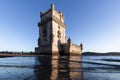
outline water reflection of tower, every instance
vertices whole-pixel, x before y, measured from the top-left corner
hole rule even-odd
[[[36,57],[36,63],[37,65],[33,67],[35,68],[34,71],[36,79],[37,80],[51,80],[51,75],[52,67],[51,63],[52,61],[52,57],[50,56],[39,56],[41,57]]]
[[[60,80],[71,80],[70,76],[70,72],[69,61],[70,56],[59,56],[58,61],[58,74],[57,79]]]
[[[57,80],[83,80],[83,76],[82,67],[81,58],[83,57],[79,56],[59,56],[58,61],[58,73]]]
[[[34,80],[83,80],[83,75],[82,71],[79,71],[82,69],[81,58],[80,56],[39,56],[41,57],[37,57],[36,60],[36,66],[33,68],[35,68],[34,71],[36,79]],[[40,64],[37,64],[37,62],[40,62]]]
[[[72,80],[84,80],[83,72],[82,67],[82,56],[71,56],[70,59],[70,64],[69,62],[70,70],[70,75]]]

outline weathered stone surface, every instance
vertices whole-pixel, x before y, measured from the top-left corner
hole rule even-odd
[[[81,54],[82,49],[81,46],[76,45],[72,44],[72,40],[70,44],[69,40],[66,44],[66,35],[65,31],[66,29],[66,25],[64,23],[64,17],[63,13],[59,12],[56,10],[55,9],[54,4],[52,4],[50,10],[49,8],[46,12],[42,12],[40,13],[41,19],[42,20],[38,23],[39,29],[39,34],[38,43],[38,47],[35,48],[35,52],[40,53],[44,53],[57,54],[61,53],[72,54]]]

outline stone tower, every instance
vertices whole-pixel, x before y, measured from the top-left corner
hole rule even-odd
[[[64,51],[63,46],[62,44],[66,43],[66,33],[65,35],[66,25],[64,23],[64,15],[60,12],[59,12],[55,9],[54,4],[51,4],[50,10],[49,8],[46,12],[40,12],[41,21],[38,23],[39,29],[39,34],[38,43],[38,47],[35,48],[35,52],[40,53],[46,53],[59,54],[57,53],[62,52]]]
[[[59,12],[55,9],[54,4],[51,4],[51,7],[45,12],[40,12],[40,16],[41,20],[38,24],[39,30],[38,47],[35,48],[35,52],[38,53],[46,54],[44,53],[51,54],[81,54],[82,52],[83,46],[82,44],[80,45],[73,44],[71,39],[69,38],[67,42],[66,41],[66,33],[65,35],[66,25],[64,23],[64,17],[63,13]]]

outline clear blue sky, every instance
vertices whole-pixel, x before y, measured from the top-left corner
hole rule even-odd
[[[67,26],[66,32],[67,36],[68,39],[69,35],[72,39],[73,43],[79,44],[82,42],[84,46],[84,51],[104,52],[120,52],[120,0],[54,0],[55,8],[59,11],[63,12],[65,16],[65,23]],[[37,45],[38,33],[38,29],[37,24],[40,20],[40,11],[46,11],[50,6],[51,2],[52,4],[52,0],[0,0],[0,51],[4,51],[8,50],[9,51],[34,51],[34,49]]]

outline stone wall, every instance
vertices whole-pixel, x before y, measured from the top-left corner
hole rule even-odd
[[[80,46],[73,44],[71,45],[70,46],[70,53],[73,54],[80,54],[81,53],[81,49]]]
[[[39,35],[40,41],[38,42],[39,44],[39,46],[50,45],[51,45],[51,39],[52,35],[51,26],[52,22],[50,21],[47,23],[45,23],[47,24],[40,27],[39,28]],[[46,36],[44,36],[44,32],[43,34],[44,30],[44,29],[46,25]]]
[[[49,54],[47,53],[51,54],[52,53],[52,49],[51,46],[45,46],[41,47],[37,47],[35,48],[35,52],[40,53],[46,53]]]
[[[59,12],[54,9],[53,12],[53,16],[54,16],[58,19],[63,23],[64,23],[64,16],[62,12]]]
[[[81,52],[81,47],[79,46],[78,45],[65,43],[64,45],[63,43],[63,46],[65,54],[81,54],[82,50]]]
[[[44,13],[41,12],[41,20],[45,20],[50,17],[52,17],[52,11],[50,9]]]

